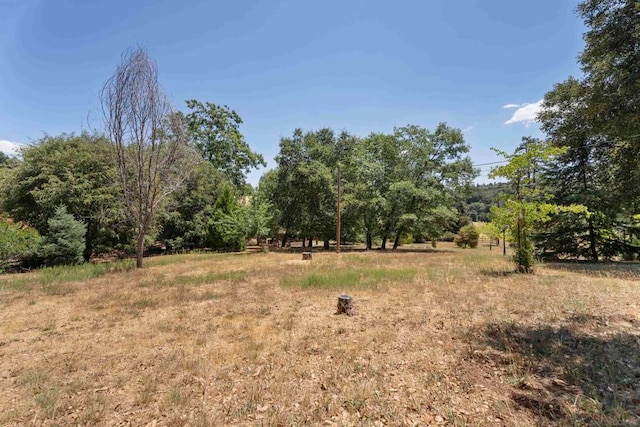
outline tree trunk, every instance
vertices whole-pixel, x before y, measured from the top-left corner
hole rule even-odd
[[[598,254],[596,244],[595,228],[594,227],[593,220],[590,216],[588,220],[589,230],[589,234],[590,248],[591,254],[593,261],[598,261]]]
[[[329,250],[330,248],[330,243],[329,239],[324,239],[323,243],[323,247],[325,250]]]
[[[136,244],[136,267],[138,268],[142,268],[143,266],[144,244],[145,236],[145,232],[141,229],[138,233]]]
[[[370,231],[367,230],[366,233],[366,250],[368,251],[372,249],[372,237]]]
[[[306,245],[306,239],[304,236],[302,239],[302,243],[301,247],[304,249]]]
[[[401,233],[397,233],[395,239],[394,238],[393,250],[397,250],[398,246],[399,246],[400,234]]]
[[[283,237],[282,244],[281,242],[281,247],[284,248],[286,247],[286,245],[288,238],[288,231],[286,231]]]
[[[312,248],[313,246],[313,242],[312,238],[309,238],[308,241],[308,248]]]
[[[353,301],[351,296],[344,294],[338,295],[337,311],[335,314],[339,315],[340,314],[345,314],[349,316],[355,315],[355,309],[353,305]]]
[[[382,239],[381,247],[379,247],[383,250],[387,249],[386,248],[386,246],[387,236],[383,236]]]
[[[97,221],[89,220],[87,224],[87,232],[85,236],[85,248],[83,254],[85,261],[89,261],[92,254],[94,246],[94,242],[98,233],[98,225]]]

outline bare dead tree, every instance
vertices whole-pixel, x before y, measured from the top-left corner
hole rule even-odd
[[[119,178],[126,208],[136,232],[137,267],[142,268],[145,236],[153,225],[158,207],[167,196],[179,188],[189,176],[199,158],[189,144],[188,131],[183,116],[174,112],[159,84],[157,66],[144,49],[138,47],[124,52],[115,72],[107,81],[101,91],[100,96],[106,131],[113,145],[118,167]]]

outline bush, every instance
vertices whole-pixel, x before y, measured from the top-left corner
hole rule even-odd
[[[455,244],[459,247],[466,248],[476,248],[478,244],[478,240],[479,234],[475,227],[471,224],[465,226],[460,229],[458,235],[454,239]]]
[[[48,220],[48,232],[41,250],[41,254],[45,261],[49,265],[60,265],[81,264],[84,260],[83,253],[85,249],[85,235],[88,227],[82,222],[75,220],[72,214],[68,214],[65,206],[61,206],[56,209],[54,216]]]
[[[41,243],[41,237],[37,231],[30,227],[12,222],[10,219],[0,216],[0,273],[14,262],[19,262],[37,253]]]
[[[452,242],[454,241],[456,236],[454,233],[447,231],[448,232],[444,232],[438,239],[439,241],[446,242]]]

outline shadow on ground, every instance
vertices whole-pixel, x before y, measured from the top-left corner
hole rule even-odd
[[[618,278],[640,279],[640,263],[636,262],[599,262],[601,263],[586,261],[554,261],[544,263],[545,267],[556,270],[568,271],[593,276],[611,277]]]
[[[521,273],[519,273],[512,269],[510,270],[488,270],[482,269],[484,270],[480,270],[480,273],[485,276],[495,278],[501,278],[508,277]]]
[[[587,315],[567,319],[567,325],[560,327],[543,326],[533,327],[509,323],[491,323],[476,337],[487,350],[474,352],[474,359],[488,360],[515,374],[516,383],[512,391],[511,398],[516,406],[528,411],[536,418],[539,425],[636,426],[640,426],[640,335],[633,332],[608,334],[608,322],[600,317]]]

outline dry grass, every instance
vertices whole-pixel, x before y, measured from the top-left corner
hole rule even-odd
[[[302,262],[300,253],[177,256],[152,259],[143,271],[110,271],[80,281],[74,276],[33,274],[0,279],[0,425],[211,425],[452,425],[456,426],[611,425],[640,425],[640,289],[637,265],[597,267],[597,272],[584,266],[542,266],[534,276],[510,274],[510,263],[497,251],[444,248],[436,251],[349,253],[316,253],[312,262]],[[337,294],[344,292],[354,295],[356,317],[334,316]]]

